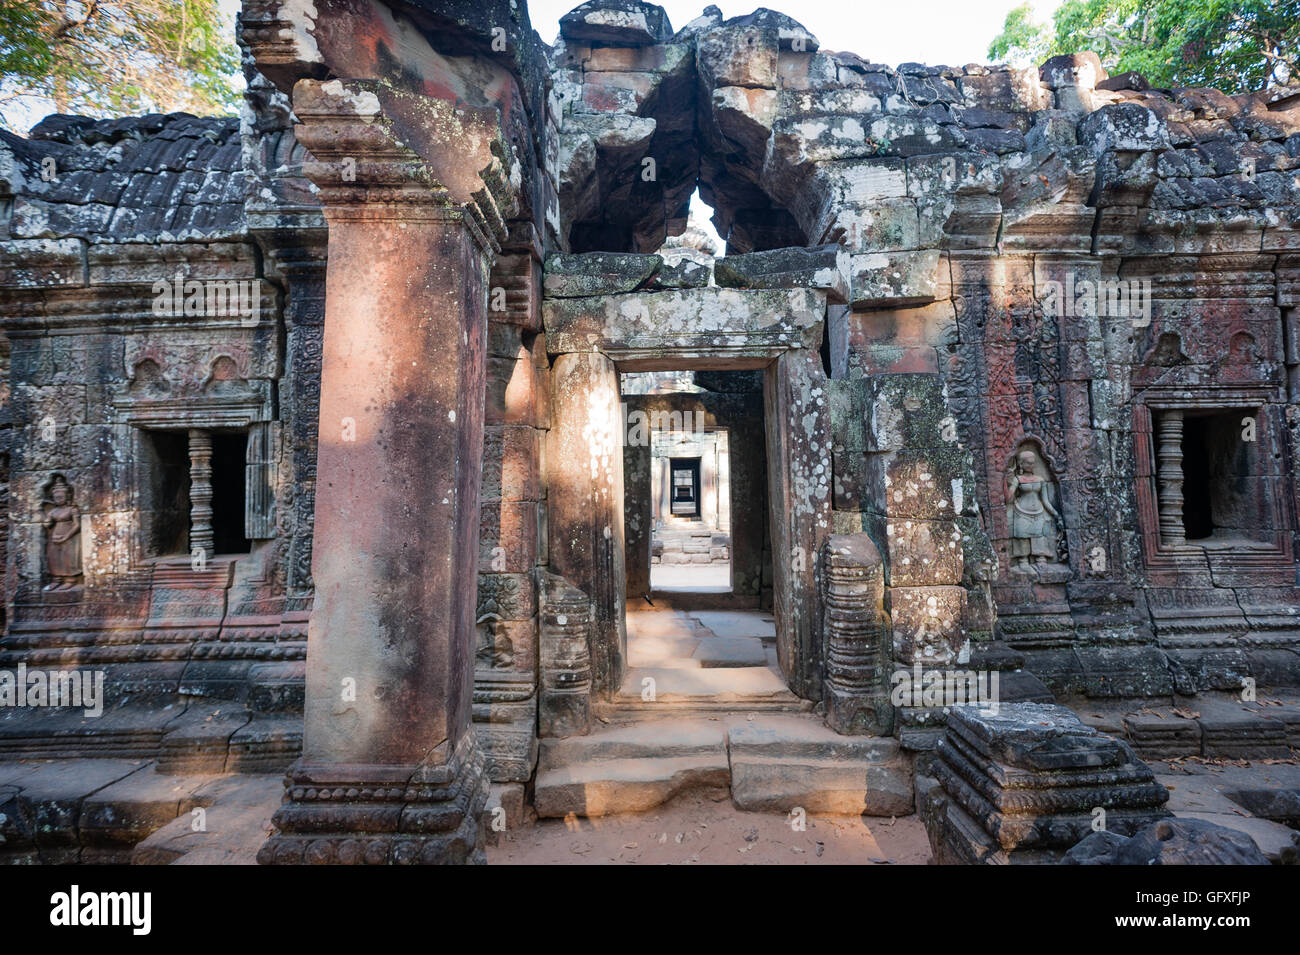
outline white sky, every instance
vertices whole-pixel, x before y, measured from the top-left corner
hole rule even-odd
[[[817,36],[823,49],[857,53],[869,61],[891,65],[907,62],[957,66],[987,62],[987,44],[1000,33],[1006,14],[1021,0],[912,0],[878,3],[847,0],[747,0],[741,3],[716,2],[726,18],[744,15],[762,5],[793,17]],[[569,0],[529,0],[528,5],[533,26],[548,44],[557,37],[559,18],[579,4]],[[699,15],[711,0],[661,0],[658,5],[665,7],[675,31]],[[1061,0],[1031,0],[1039,20],[1046,22]]]

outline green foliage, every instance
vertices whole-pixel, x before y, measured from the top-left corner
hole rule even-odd
[[[1037,62],[1049,55],[1093,50],[1110,72],[1139,71],[1155,87],[1210,86],[1230,92],[1241,92],[1300,81],[1300,0],[1068,0],[1056,11],[1051,28],[1033,24],[1027,4],[1010,11],[1001,34],[989,46],[990,57]],[[1050,40],[1044,50],[1041,43],[1045,36]]]
[[[197,113],[229,113],[238,109],[238,95],[230,80],[240,69],[231,25],[223,20],[216,0],[0,0],[0,103],[10,104],[36,100],[52,101],[56,111],[105,116],[184,110]]]
[[[1047,27],[1034,21],[1031,5],[1026,2],[1008,12],[1004,23],[1003,32],[990,43],[988,53],[989,58],[998,62],[1010,62],[1022,67],[1038,65],[1047,57],[1051,44],[1051,34]]]

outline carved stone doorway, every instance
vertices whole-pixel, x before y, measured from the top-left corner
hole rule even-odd
[[[819,350],[825,311],[824,294],[807,290],[755,291],[710,288],[669,293],[638,293],[546,302],[547,348],[556,357],[552,369],[552,426],[547,442],[550,568],[588,595],[592,603],[591,647],[592,685],[596,698],[610,699],[621,687],[627,668],[627,587],[624,448],[628,428],[620,402],[619,373],[680,370],[751,371],[761,374],[767,468],[766,495],[772,558],[772,610],[776,621],[778,662],[791,691],[806,700],[820,699],[823,664],[814,565],[820,544],[831,531],[831,462],[829,402]]]

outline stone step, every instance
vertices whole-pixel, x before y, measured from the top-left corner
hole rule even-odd
[[[767,667],[767,652],[761,639],[757,637],[728,637],[712,636],[701,639],[693,652],[693,659],[703,668]]]
[[[741,810],[822,813],[881,816],[907,815],[913,811],[913,773],[911,759],[901,751],[897,739],[840,736],[815,717],[766,715],[752,719],[731,718],[728,722],[728,739],[733,803]]]
[[[638,723],[598,727],[590,736],[543,741],[534,799],[539,817],[593,816],[650,810],[687,791],[710,790],[721,796],[729,791],[736,806],[742,810],[787,812],[798,807],[807,812],[859,815],[906,815],[913,810],[912,762],[893,738],[839,737],[813,714],[753,713],[710,719],[665,718],[661,713]]]
[[[539,771],[536,782],[534,798],[537,815],[543,818],[560,818],[572,814],[589,817],[628,812],[642,812],[656,807],[689,790],[714,790],[724,794],[729,784],[729,769],[725,752],[719,754],[655,758],[607,759]]]
[[[6,708],[0,716],[0,759],[65,759],[84,758],[107,759],[150,759],[158,754],[162,740],[169,728],[185,710],[184,706],[175,705],[168,707],[123,707],[107,708],[98,716],[88,716],[81,708]]]
[[[1293,689],[1261,691],[1259,701],[1244,702],[1235,693],[1209,692],[1179,699],[1178,704],[1154,700],[1142,705],[1089,701],[1074,704],[1082,721],[1098,730],[1126,739],[1143,760],[1197,756],[1212,759],[1289,759],[1300,746],[1300,696]]]
[[[122,864],[129,861],[133,847],[158,829],[208,803],[200,791],[218,777],[206,775],[166,775],[155,772],[153,765],[142,761],[97,759],[71,759],[50,761],[0,761],[0,861],[12,864],[32,863],[61,864]]]
[[[694,669],[659,667],[630,667],[615,700],[619,703],[639,703],[646,705],[685,703],[734,704],[742,708],[757,703],[799,703],[799,698],[793,694],[778,675],[766,666],[741,666],[737,667],[705,667]],[[653,702],[643,700],[647,680],[653,680]]]
[[[153,707],[128,705],[107,709],[98,717],[87,717],[81,710],[58,708],[8,708],[0,717],[0,759],[156,759],[158,772],[176,774],[238,772],[261,773],[284,771],[301,752],[303,718],[299,712],[257,716],[238,704],[200,701]]]
[[[697,756],[720,756],[726,758],[726,726],[721,720],[664,718],[653,724],[643,722],[634,724],[599,726],[588,736],[540,740],[539,766],[541,770],[605,759],[652,759],[660,757]]]
[[[194,800],[204,812],[197,818],[192,809],[151,833],[134,847],[130,859],[132,865],[180,864],[185,865],[237,864],[256,865],[256,853],[269,834],[271,816],[280,804],[284,793],[284,781],[282,775],[230,775],[217,778],[194,791]]]
[[[675,719],[720,718],[753,714],[794,714],[811,713],[815,706],[814,702],[797,699],[793,701],[759,701],[721,702],[705,700],[697,701],[660,702],[654,705],[637,701],[609,702],[594,702],[592,709],[595,716],[620,724],[662,720],[666,715]]]

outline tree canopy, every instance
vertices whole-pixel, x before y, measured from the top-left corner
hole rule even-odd
[[[1051,55],[1094,50],[1110,72],[1139,71],[1153,87],[1208,86],[1235,93],[1300,82],[1300,0],[1066,0],[1054,13],[1052,25],[1035,22],[1028,2],[1009,11],[1002,32],[989,44],[989,57],[1025,65],[1038,64]]]
[[[230,81],[240,68],[231,24],[221,15],[217,0],[0,0],[0,106],[49,101],[57,112],[102,116],[183,110],[203,114],[235,112],[239,95]]]

